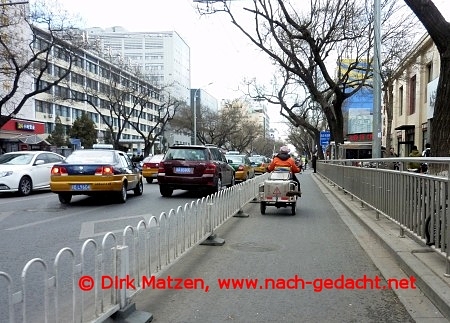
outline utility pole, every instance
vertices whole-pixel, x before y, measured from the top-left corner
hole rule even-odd
[[[197,88],[194,93],[193,104],[193,144],[196,145],[197,143],[197,95],[199,91],[202,88]],[[206,85],[205,86],[205,87],[210,85],[214,83],[212,82],[211,82]]]
[[[381,11],[381,7],[380,0],[374,0],[374,47],[373,70],[373,119],[372,150],[372,158],[380,158],[381,156],[381,84],[381,70],[380,66],[381,56],[381,25],[380,21]]]

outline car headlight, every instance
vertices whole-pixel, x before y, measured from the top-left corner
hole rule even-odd
[[[0,173],[0,177],[4,177],[9,176],[13,174],[13,171],[3,171],[1,172]]]

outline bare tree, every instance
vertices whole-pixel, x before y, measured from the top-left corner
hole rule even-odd
[[[199,10],[204,14],[223,12],[229,15],[231,21],[243,34],[278,66],[296,77],[306,88],[312,100],[318,103],[326,117],[333,139],[338,143],[344,141],[344,127],[343,102],[365,86],[371,86],[366,81],[372,77],[373,19],[372,11],[369,6],[371,2],[331,0],[310,0],[309,3],[280,0],[266,1],[254,0],[239,13],[236,1],[232,10],[227,0],[217,4],[209,3],[205,11]],[[402,27],[411,25],[409,18],[396,15],[398,8],[395,1],[385,0],[383,4],[384,14],[382,22],[386,22],[389,18],[396,19]],[[344,68],[332,64],[337,61],[340,65],[346,59],[349,65]],[[323,84],[317,84],[317,79],[325,80]],[[248,27],[249,21],[255,22],[253,26]],[[391,31],[388,37],[395,37]]]
[[[422,23],[437,47],[440,55],[440,72],[434,109],[434,114],[431,123],[431,139],[432,155],[446,157],[450,156],[450,129],[448,125],[450,124],[450,115],[448,102],[450,98],[450,23],[446,21],[438,9],[431,0],[404,0]]]
[[[0,129],[7,122],[17,116],[27,117],[32,113],[30,105],[25,112],[21,111],[27,104],[31,98],[40,93],[47,92],[60,83],[70,74],[74,58],[73,51],[78,45],[70,41],[75,41],[67,31],[72,28],[69,24],[73,17],[67,17],[64,13],[52,10],[38,2],[31,9],[28,4],[4,4],[0,9],[1,20],[0,29],[0,80],[1,84],[0,97]],[[66,65],[61,69],[59,74],[48,77],[52,65],[51,60],[55,52]],[[62,41],[61,35],[66,35]]]
[[[123,133],[132,128],[140,135],[144,142],[144,155],[150,154],[152,147],[163,133],[167,124],[173,117],[179,107],[185,105],[185,102],[174,99],[166,88],[158,88],[148,83],[138,67],[133,66],[121,59],[110,57],[111,64],[104,64],[101,69],[101,76],[107,82],[95,81],[84,75],[73,73],[65,84],[70,90],[70,96],[58,98],[62,100],[71,100],[79,102],[85,102],[97,112],[111,137],[110,139],[115,148],[121,148],[120,140]]]
[[[288,137],[289,142],[296,148],[296,151],[298,151],[300,155],[305,154],[307,155],[305,156],[312,156],[315,152],[315,147],[311,144],[311,140],[310,135],[305,129],[300,127],[296,128],[292,127],[289,132]],[[319,154],[321,151],[321,149],[319,149]]]
[[[251,153],[252,144],[254,140],[262,134],[262,125],[248,118],[244,118],[238,123],[237,127],[238,131],[234,132],[227,137],[228,144],[230,150],[240,151],[242,153]]]
[[[323,158],[323,152],[320,148],[320,131],[328,129],[325,117],[320,106],[307,94],[307,90],[301,81],[299,82],[290,72],[281,69],[279,75],[274,78],[271,89],[272,93],[263,87],[257,85],[254,81],[249,84],[249,96],[254,98],[263,99],[272,104],[280,107],[280,115],[284,116],[293,127],[300,127],[314,142],[316,147],[318,148],[319,158]],[[317,80],[315,84],[319,84]]]
[[[136,123],[131,121],[131,124],[135,130],[139,133],[144,140],[144,156],[149,155],[152,148],[159,137],[160,139],[166,128],[170,122],[182,107],[187,107],[186,102],[173,97],[172,96],[170,91],[166,91],[163,89],[164,94],[160,96],[160,103],[156,109],[156,114],[153,118],[154,122],[150,129],[146,131],[142,131],[140,127],[139,128],[142,113],[148,105],[149,101],[149,97],[139,98],[138,101],[139,111]]]
[[[204,106],[200,107],[201,112],[197,117],[197,140],[203,144],[213,144],[226,149],[244,151],[250,152],[253,140],[260,135],[262,135],[262,128],[256,121],[250,120],[244,106],[246,104],[239,99],[227,101],[219,112],[212,111]],[[192,128],[193,119],[190,107],[181,110],[179,114],[171,121],[171,126],[179,130],[190,131]]]
[[[277,141],[271,137],[267,138],[261,136],[254,139],[251,146],[251,153],[269,157],[272,157],[274,153],[278,151],[278,150],[281,146],[286,145],[282,142]]]

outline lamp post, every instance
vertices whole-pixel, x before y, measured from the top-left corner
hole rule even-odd
[[[381,21],[380,23],[381,9],[380,0],[374,0],[374,51],[373,84],[374,93],[373,106],[373,117],[372,154],[372,158],[378,158],[382,157],[381,154],[381,62]]]
[[[196,145],[197,143],[197,95],[199,91],[202,88],[197,88],[194,93],[193,104],[193,144]],[[211,82],[206,85],[205,86],[205,87],[210,85],[214,83],[212,82]]]

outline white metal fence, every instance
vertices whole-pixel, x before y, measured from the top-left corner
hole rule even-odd
[[[157,217],[153,216],[147,221],[141,220],[136,227],[129,225],[124,228],[121,236],[110,232],[104,235],[100,245],[95,239],[89,239],[84,242],[79,255],[69,248],[63,248],[57,253],[52,267],[40,258],[33,258],[23,267],[19,291],[14,291],[15,286],[10,274],[0,271],[0,296],[3,300],[0,306],[2,315],[0,322],[101,322],[132,302],[133,297],[144,289],[142,277],[158,276],[181,256],[189,250],[212,236],[215,230],[228,219],[241,211],[243,207],[257,196],[259,183],[265,180],[265,174],[214,194],[162,213]],[[123,281],[115,281],[119,277]]]
[[[447,270],[446,275],[450,275],[449,251],[450,241],[450,229],[448,224],[450,213],[448,208],[449,202],[450,170],[450,158],[432,157],[425,158],[396,158],[339,160],[321,161],[316,164],[318,173],[343,190],[359,200],[376,211],[377,217],[381,214],[399,225],[401,237],[406,231],[420,239],[440,254],[446,257],[447,263]],[[429,172],[437,175],[418,173],[408,170],[408,166],[411,162],[428,163]]]

